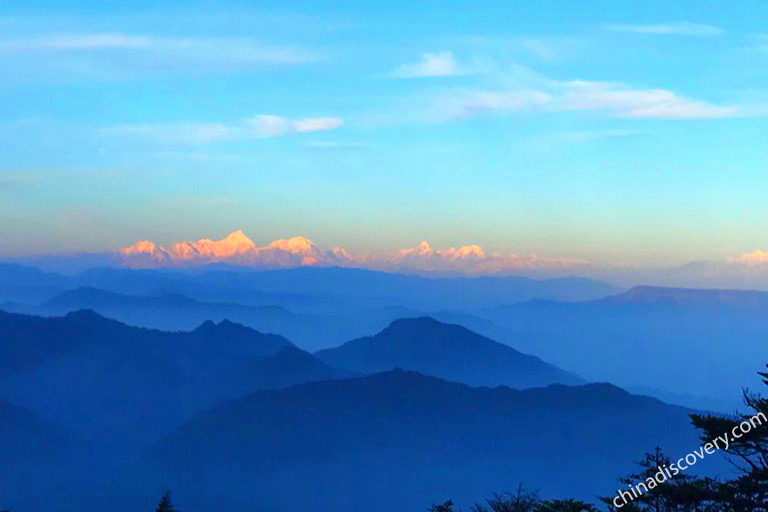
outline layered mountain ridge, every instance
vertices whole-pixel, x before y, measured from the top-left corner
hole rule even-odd
[[[568,384],[584,384],[584,379],[548,364],[536,357],[520,353],[515,349],[473,332],[459,325],[443,323],[429,317],[396,320],[378,334],[350,341],[336,348],[321,350],[315,355],[330,365],[364,373],[374,373],[400,368],[478,386],[495,386],[502,385],[518,388],[544,386],[555,383]]]

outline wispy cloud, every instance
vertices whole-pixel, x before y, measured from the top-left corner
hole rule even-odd
[[[81,50],[126,49],[146,49],[163,42],[162,39],[116,33],[97,33],[93,34],[71,34],[53,35],[41,37],[16,39],[0,39],[0,52],[9,53],[17,53],[41,50],[54,50],[58,51]],[[165,45],[172,40],[165,40]]]
[[[542,91],[519,89],[521,90],[497,91],[475,90],[460,90],[448,93],[439,98],[426,110],[426,116],[429,120],[441,122],[456,119],[476,117],[485,115],[529,111],[541,109],[552,103],[553,99],[548,93]]]
[[[184,144],[205,144],[225,141],[240,140],[274,137],[295,133],[316,132],[337,129],[343,125],[343,120],[336,117],[324,117],[292,119],[271,115],[257,115],[251,118],[241,120],[230,124],[195,122],[122,125],[106,128],[105,133],[109,135],[121,135],[136,136],[165,143]]]
[[[0,72],[4,66],[12,70],[17,80],[32,79],[50,80],[52,75],[64,80],[72,80],[81,78],[110,81],[131,78],[135,76],[175,73],[199,73],[264,66],[296,66],[320,60],[321,56],[316,52],[301,48],[267,44],[251,38],[201,37],[173,37],[115,32],[47,34],[41,36],[18,38],[0,38]]]
[[[308,132],[332,130],[341,127],[343,123],[340,118],[332,117],[324,117],[320,118],[307,118],[289,122],[286,133],[291,131],[302,132]]]
[[[53,52],[76,52],[82,54],[99,51],[123,52],[129,51],[169,58],[174,57],[200,61],[212,61],[219,58],[226,63],[234,63],[299,64],[317,60],[318,56],[310,52],[291,47],[271,46],[251,39],[241,38],[176,38],[146,35],[138,35],[113,32],[51,35],[41,37],[17,39],[0,39],[0,53],[29,53],[46,51]]]
[[[447,51],[443,51],[436,53],[425,53],[421,55],[421,60],[415,63],[403,64],[391,73],[391,76],[395,78],[411,78],[452,76],[472,73],[471,69],[467,67],[459,65],[452,53]]]
[[[756,250],[751,252],[741,254],[737,256],[729,257],[727,260],[728,263],[745,264],[743,265],[756,266],[768,264],[768,252],[760,250]]]
[[[622,129],[606,129],[602,130],[576,130],[559,132],[552,134],[547,137],[547,141],[553,141],[571,143],[584,143],[594,141],[608,140],[629,139],[643,136],[645,133],[634,130]]]
[[[703,37],[704,36],[718,36],[724,32],[721,28],[714,26],[705,24],[685,22],[675,22],[677,23],[654,24],[608,24],[604,26],[605,29],[614,32],[618,32],[655,35],[670,35],[693,36]]]
[[[666,89],[634,89],[619,83],[587,81],[572,81],[564,84],[565,88],[559,108],[565,110],[596,110],[606,112],[616,117],[627,118],[684,119],[710,119],[736,117],[742,114],[736,106],[721,106],[702,101],[686,98]]]
[[[305,145],[308,149],[317,150],[339,151],[348,150],[357,150],[368,149],[371,147],[367,144],[354,142],[323,141],[310,141]]]
[[[688,98],[666,89],[639,89],[620,83],[593,81],[555,81],[551,80],[534,89],[517,88],[508,90],[464,90],[449,92],[432,101],[431,105],[425,109],[424,116],[429,120],[438,122],[462,118],[535,111],[548,112],[593,111],[617,118],[632,119],[660,119],[679,120],[712,119],[746,116],[746,112],[738,106],[723,106]]]

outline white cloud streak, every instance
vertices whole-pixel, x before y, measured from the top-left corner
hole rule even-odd
[[[616,117],[643,119],[711,119],[737,117],[740,113],[736,107],[714,105],[710,103],[686,98],[666,89],[633,89],[623,84],[617,83],[585,81],[573,81],[564,84],[565,91],[561,97],[561,104],[557,108],[564,110],[596,110],[606,112]]]
[[[669,35],[692,36],[696,37],[717,36],[723,33],[722,29],[715,26],[704,24],[684,22],[676,22],[678,23],[656,24],[611,24],[605,25],[605,29],[614,32],[654,35]]]
[[[72,63],[73,73],[82,68],[82,63],[87,62],[98,68],[104,68],[104,74],[113,73],[128,74],[143,71],[147,72],[193,70],[197,72],[232,67],[245,67],[259,65],[299,65],[319,60],[319,56],[315,53],[293,47],[268,45],[249,38],[225,38],[170,37],[114,32],[51,34],[36,37],[16,38],[0,38],[0,57],[8,58],[21,57],[27,60],[43,59],[47,62],[54,55],[59,65],[65,69],[68,62]]]
[[[466,73],[469,71],[461,68],[451,52],[444,51],[436,53],[425,53],[421,55],[421,60],[416,63],[406,64],[402,65],[392,72],[392,77],[397,78],[411,78],[452,76]]]
[[[464,118],[535,111],[546,112],[565,112],[590,111],[602,113],[611,117],[627,119],[657,119],[680,120],[713,119],[739,117],[747,115],[744,109],[734,106],[723,106],[685,97],[665,89],[637,89],[621,83],[590,81],[572,81],[566,82],[549,80],[536,89],[486,90],[463,90],[446,93],[433,102],[424,114],[427,119],[438,122]]]
[[[58,51],[77,50],[126,49],[143,49],[151,46],[158,41],[145,36],[135,36],[117,33],[98,33],[94,34],[82,34],[56,35],[36,38],[16,39],[6,39],[0,40],[0,52],[11,53],[15,52],[19,53],[43,50],[54,50]]]
[[[768,252],[760,250],[756,250],[751,252],[742,254],[737,256],[729,257],[727,260],[728,263],[741,264],[752,266],[768,265]]]
[[[338,151],[345,150],[357,150],[370,149],[371,146],[365,143],[353,142],[325,141],[310,141],[305,146],[306,148],[314,150],[327,150],[331,151],[338,150]]]
[[[324,117],[320,118],[308,118],[297,120],[292,123],[292,128],[297,132],[310,132],[332,130],[341,127],[343,123],[340,118],[330,117]]]
[[[258,115],[230,124],[197,122],[120,125],[108,128],[104,132],[109,135],[132,136],[174,144],[206,144],[225,141],[244,140],[282,136],[294,133],[301,133],[333,130],[339,128],[343,125],[343,120],[335,117],[304,118],[295,120],[273,115]]]
[[[536,90],[528,90],[500,91],[468,90],[462,90],[447,94],[441,98],[431,107],[426,115],[432,120],[440,122],[455,119],[470,118],[486,115],[528,111],[544,108],[552,102],[552,98],[548,93]]]

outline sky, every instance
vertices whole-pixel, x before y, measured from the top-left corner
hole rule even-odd
[[[655,1],[379,2],[168,2],[5,1],[0,9],[0,257],[115,250],[145,239],[169,246],[179,240],[219,239],[240,228],[258,245],[301,235],[324,249],[340,246],[355,253],[390,253],[425,242],[443,249],[477,244],[490,253],[536,254],[544,258],[615,265],[677,265],[700,260],[722,261],[767,248],[768,186],[768,29],[762,2]]]

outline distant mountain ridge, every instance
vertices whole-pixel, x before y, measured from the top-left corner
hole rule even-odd
[[[516,348],[534,352],[551,363],[563,365],[589,379],[610,381],[629,389],[655,390],[654,395],[667,399],[676,396],[687,404],[701,403],[718,404],[717,410],[727,412],[737,408],[741,388],[760,385],[755,373],[761,361],[765,360],[765,340],[768,335],[768,293],[757,291],[702,289],[639,286],[622,293],[595,300],[572,302],[537,300],[476,311],[478,315],[500,327],[516,331]]]
[[[215,379],[234,362],[275,355],[283,348],[294,346],[281,336],[260,333],[252,329],[226,321],[215,324],[209,321],[190,332],[167,332],[129,326],[103,317],[91,311],[81,310],[62,317],[46,318],[0,312],[0,328],[5,340],[0,346],[0,385],[4,399],[49,418],[59,419],[64,426],[77,433],[107,442],[121,438],[136,438],[138,443],[160,435],[173,426],[222,399],[231,397],[229,388],[220,387]],[[152,417],[154,421],[144,422],[145,417]],[[302,381],[297,375],[293,383]]]
[[[280,389],[307,382],[352,378],[360,375],[356,372],[333,368],[311,354],[292,346],[284,346],[275,355],[257,357],[235,362],[223,370],[219,378],[220,382],[231,396],[240,396],[261,389]]]
[[[276,353],[278,349],[292,344],[286,339],[277,335],[265,334],[225,320],[217,324],[207,321],[191,332],[169,332],[128,326],[117,321],[106,318],[90,310],[79,310],[60,317],[49,318],[0,312],[0,328],[13,339],[14,343],[6,343],[1,346],[0,370],[15,371],[14,364],[38,364],[49,358],[61,356],[78,349],[96,350],[108,348],[104,343],[107,339],[114,348],[125,349],[128,353],[145,351],[145,355],[172,357],[175,351],[183,349],[186,357],[195,359],[195,363],[210,365],[222,357],[221,353],[228,351],[235,357],[245,355],[255,356]]]
[[[332,366],[367,373],[374,373],[401,368],[476,386],[491,386],[504,385],[517,388],[543,386],[555,383],[568,384],[584,384],[583,379],[549,364],[534,356],[523,354],[508,346],[473,332],[459,325],[443,323],[429,317],[396,320],[378,334],[350,341],[336,348],[318,351],[315,355]]]
[[[540,385],[578,377],[458,326],[426,318],[401,319],[377,334],[338,348],[346,358],[349,347],[360,368],[339,368],[329,360],[299,350],[283,337],[261,333],[232,321],[204,322],[192,331],[170,332],[128,326],[84,309],[59,317],[48,318],[0,312],[0,387],[4,401],[51,420],[89,442],[53,477],[43,459],[23,480],[26,490],[0,480],[0,489],[23,498],[24,510],[83,510],[83,503],[112,503],[118,512],[135,510],[157,498],[156,490],[170,487],[193,502],[199,511],[246,508],[256,502],[276,510],[306,509],[337,512],[398,510],[445,496],[467,501],[509,488],[509,482],[547,483],[549,493],[590,497],[647,448],[659,443],[679,451],[697,441],[686,417],[687,411],[604,384],[571,387],[560,385],[518,391],[505,386]],[[493,388],[477,388],[399,369],[363,376],[381,365],[411,367]],[[10,430],[13,443],[39,442],[22,436],[25,425]],[[102,489],[100,497],[85,497],[81,489],[94,485]],[[551,482],[552,467],[567,476]],[[155,446],[150,459],[143,455],[146,446]],[[52,504],[47,501],[52,494],[63,501]],[[0,435],[4,426],[0,406]]]
[[[132,325],[170,331],[194,329],[206,320],[220,321],[226,319],[248,326],[262,332],[269,332],[282,335],[309,351],[336,346],[343,342],[379,331],[396,319],[426,315],[447,323],[457,323],[491,338],[514,345],[516,340],[512,332],[501,329],[493,323],[474,314],[447,310],[426,312],[410,308],[394,306],[363,308],[345,308],[337,313],[296,313],[284,307],[275,305],[263,305],[259,306],[199,301],[177,293],[168,293],[157,296],[140,296],[117,293],[90,287],[82,287],[63,292],[39,306],[10,303],[0,303],[0,308],[11,312],[51,316],[58,316],[81,309],[90,309],[102,315]]]
[[[275,270],[258,270],[220,265],[201,268],[194,272],[175,270],[136,270],[121,268],[95,268],[72,275],[47,274],[19,265],[0,265],[0,293],[5,285],[14,286],[14,293],[0,294],[0,301],[27,302],[31,296],[36,303],[48,300],[61,291],[81,287],[91,287],[115,293],[138,296],[184,295],[196,301],[260,306],[270,304],[287,307],[295,312],[340,312],[346,309],[399,306],[424,310],[459,309],[468,310],[518,302],[534,298],[542,298],[571,301],[600,298],[618,291],[616,287],[600,281],[584,278],[535,279],[521,276],[481,277],[429,277],[350,268],[326,267],[304,267]],[[48,290],[47,297],[41,286]]]
[[[168,332],[129,326],[87,310],[79,310],[60,317],[41,317],[0,312],[0,328],[10,342],[0,344],[0,387],[10,401],[51,418],[64,418],[63,425],[76,432],[109,441],[116,432],[128,439],[141,432],[141,442],[156,436],[187,417],[217,403],[258,389],[281,388],[309,381],[346,378],[401,367],[476,385],[503,385],[527,387],[558,383],[581,384],[581,378],[456,325],[444,324],[430,318],[397,320],[382,332],[370,338],[372,351],[360,340],[313,355],[300,350],[282,336],[262,333],[227,320],[216,323],[207,320],[191,331]],[[142,425],[141,418],[149,415],[155,418],[150,425]],[[351,346],[354,357],[346,357]],[[367,357],[360,358],[359,347]]]
[[[674,305],[679,306],[702,307],[726,307],[730,308],[759,309],[768,308],[768,292],[753,290],[708,289],[664,287],[654,286],[636,286],[623,293],[598,299],[598,302],[618,304]]]
[[[41,315],[60,315],[83,308],[91,309],[102,315],[133,325],[147,327],[169,331],[193,329],[207,320],[223,321],[228,320],[246,325],[260,331],[279,334],[310,348],[319,341],[332,343],[337,340],[348,339],[347,333],[369,332],[382,323],[370,314],[355,322],[351,315],[347,318],[338,318],[330,315],[295,313],[282,306],[274,305],[245,305],[229,303],[199,301],[177,293],[168,293],[157,296],[137,296],[112,292],[90,287],[81,287],[63,292],[39,306],[6,305],[12,310]]]
[[[224,404],[198,416],[158,445],[155,454],[158,463],[167,470],[168,485],[190,495],[202,510],[215,510],[218,505],[194,487],[199,480],[224,491],[232,508],[242,507],[256,496],[266,509],[350,512],[362,509],[378,512],[427,508],[436,499],[451,497],[462,507],[498,490],[514,490],[520,481],[554,496],[566,495],[589,500],[614,489],[615,475],[632,467],[633,461],[650,446],[660,445],[671,453],[681,453],[698,442],[695,430],[689,425],[688,410],[629,393],[607,383],[572,387],[558,385],[520,391],[504,388],[474,388],[400,369],[360,378],[304,384],[279,391],[258,392]],[[185,479],[176,476],[180,468],[194,477]],[[292,492],[274,492],[287,486]]]

